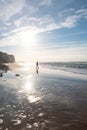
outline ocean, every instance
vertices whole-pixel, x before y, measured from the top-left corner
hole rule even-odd
[[[41,66],[51,69],[56,69],[60,70],[67,71],[75,73],[83,74],[87,75],[87,62],[44,62],[40,64],[42,65]]]

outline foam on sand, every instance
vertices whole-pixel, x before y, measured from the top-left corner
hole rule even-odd
[[[3,124],[3,119],[0,119],[0,124]]]

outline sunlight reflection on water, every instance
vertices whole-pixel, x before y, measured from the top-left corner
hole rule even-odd
[[[29,96],[28,97],[29,102],[33,103],[37,102],[42,98],[38,97],[37,97],[33,95]]]
[[[27,95],[27,99],[30,103],[34,103],[37,102],[41,100],[41,96],[40,98],[37,94],[38,93],[34,86],[33,77],[34,76],[30,75],[29,76],[28,75],[24,81],[24,85],[23,83],[22,88],[19,92],[20,93],[24,93],[25,95],[26,97]]]
[[[33,70],[31,69],[35,67],[35,63],[31,62],[25,62],[23,63],[19,63],[21,67],[19,68],[21,69],[18,69],[23,71],[24,69],[24,71]]]
[[[33,93],[34,91],[33,85],[32,81],[24,81],[25,83],[23,85],[21,90],[18,91],[21,93]]]
[[[31,81],[27,81],[24,86],[25,91],[30,92],[32,92],[34,90],[33,85]]]

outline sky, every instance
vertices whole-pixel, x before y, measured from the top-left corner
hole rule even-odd
[[[0,51],[7,52],[7,53],[15,55],[16,61],[65,61],[87,61],[87,0],[0,0]]]

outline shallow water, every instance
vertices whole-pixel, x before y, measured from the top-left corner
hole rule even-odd
[[[55,130],[87,130],[87,80],[80,79],[76,78],[72,78],[68,76],[62,76],[58,73],[57,75],[52,73],[49,73],[47,70],[43,73],[40,69],[38,74],[34,73],[35,69],[31,74],[30,68],[29,70],[25,70],[19,69],[21,70],[9,71],[8,72],[3,74],[3,77],[0,77],[0,129],[3,130]],[[15,76],[18,72],[19,76]]]

